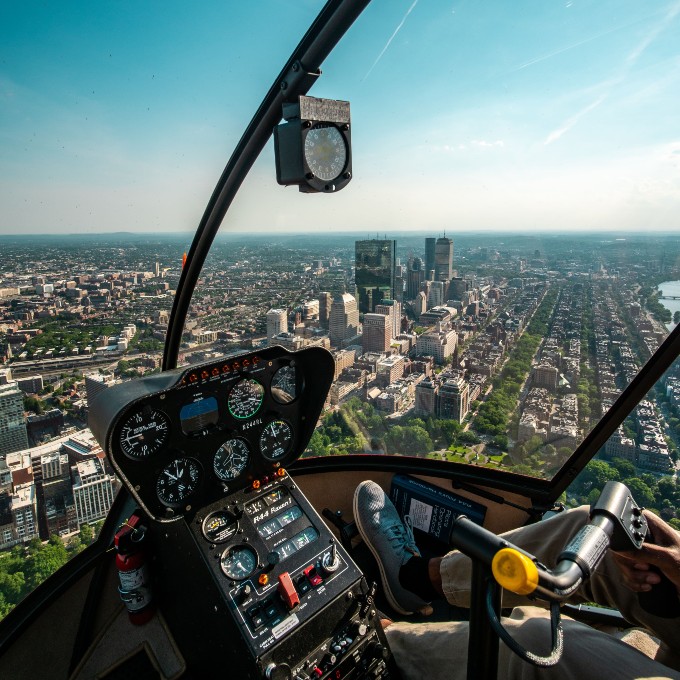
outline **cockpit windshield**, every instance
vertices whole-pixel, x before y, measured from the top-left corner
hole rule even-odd
[[[372,3],[326,61],[310,95],[351,101],[353,177],[348,187],[331,196],[302,193],[275,185],[273,142],[265,149],[239,194],[206,263],[202,285],[197,288],[185,334],[188,351],[206,329],[222,337],[227,346],[279,344],[294,349],[319,343],[333,350],[337,371],[326,411],[304,456],[397,455],[476,465],[551,480],[672,329],[680,256],[677,191],[671,178],[677,173],[678,131],[671,102],[678,102],[677,6],[649,9],[632,3],[622,15],[620,4],[584,8],[576,3],[476,6],[463,3]],[[647,416],[631,415],[608,446],[648,470],[671,472],[675,467],[677,431],[657,400],[669,389],[664,381],[650,397]]]
[[[198,279],[182,334],[179,366],[276,344],[292,351],[317,344],[330,350],[336,363],[333,385],[302,462],[313,465],[345,458],[425,464],[433,472],[473,471],[547,486],[680,320],[680,39],[679,2],[487,2],[373,0],[327,58],[309,96],[350,102],[352,174],[342,191],[312,194],[277,185],[274,144],[270,139],[233,201]],[[4,563],[14,579],[36,539],[64,560],[93,538],[89,526],[105,517],[118,485],[95,441],[87,451],[87,399],[111,383],[159,370],[171,309],[195,228],[230,155],[287,59],[325,4],[317,0],[60,5],[12,3],[2,9],[0,77],[0,442],[0,551],[14,551]],[[583,502],[603,477],[643,481],[655,506],[676,507],[677,494],[656,492],[675,479],[680,441],[680,370],[676,363],[611,437],[572,493]],[[0,590],[0,616],[46,576],[38,567]],[[77,500],[90,473],[111,491],[90,515]]]

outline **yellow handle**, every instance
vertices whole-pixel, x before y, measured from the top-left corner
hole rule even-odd
[[[536,564],[527,556],[512,548],[503,548],[496,553],[492,561],[492,572],[496,581],[505,589],[520,595],[527,595],[533,592],[538,584],[538,570]]]

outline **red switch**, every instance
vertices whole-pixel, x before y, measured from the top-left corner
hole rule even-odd
[[[278,591],[286,606],[290,609],[292,609],[300,603],[299,596],[294,586],[291,578],[289,572],[285,572],[278,576],[279,583],[278,587]]]
[[[306,576],[312,586],[316,588],[321,584],[323,580],[317,571],[314,565],[311,565],[303,570],[304,575]]]

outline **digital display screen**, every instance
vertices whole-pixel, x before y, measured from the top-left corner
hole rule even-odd
[[[291,523],[302,516],[302,510],[297,506],[293,506],[258,527],[258,532],[262,537],[267,538],[276,533],[285,526]]]
[[[180,419],[182,431],[188,435],[205,429],[217,423],[219,418],[218,405],[217,400],[213,397],[207,397],[183,406],[180,411]]]
[[[263,497],[264,500],[268,507],[278,502],[283,499],[287,492],[285,487],[279,486],[274,490]]]
[[[286,541],[275,548],[275,552],[278,554],[281,561],[295,553],[307,545],[317,540],[319,536],[318,532],[314,528],[310,526],[297,534],[292,538]]]

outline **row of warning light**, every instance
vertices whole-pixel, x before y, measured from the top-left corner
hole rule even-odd
[[[247,369],[251,367],[255,367],[261,359],[256,356],[251,359],[245,359],[228,364],[224,364],[221,368],[216,366],[211,369],[205,369],[199,372],[193,372],[183,377],[180,384],[183,385],[196,383],[200,380],[207,380],[214,377],[243,369]]]
[[[255,479],[252,483],[252,489],[255,490],[259,489],[262,485],[266,484],[271,481],[272,481],[277,477],[281,477],[285,476],[286,472],[284,468],[280,467],[280,463],[275,463],[276,470],[274,471],[272,475],[267,475],[260,479]]]

